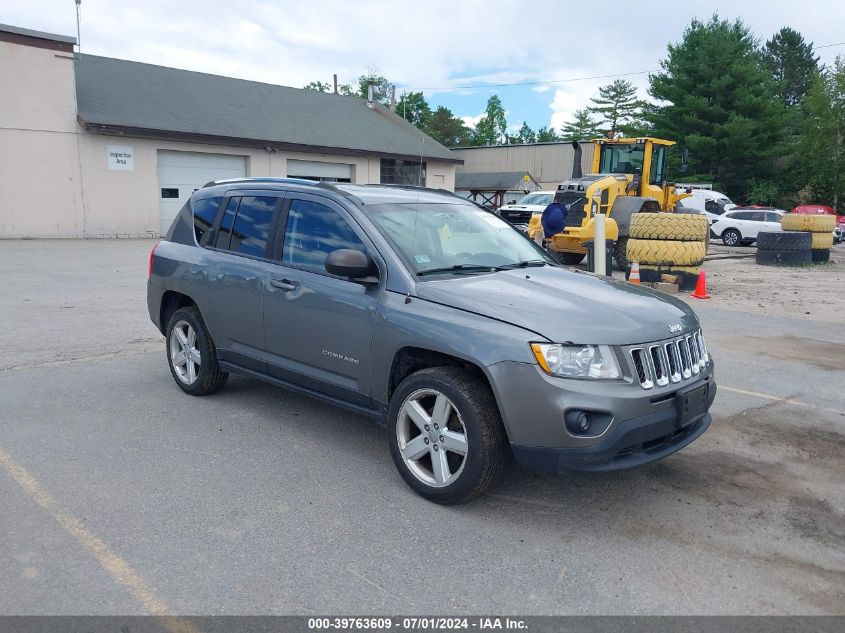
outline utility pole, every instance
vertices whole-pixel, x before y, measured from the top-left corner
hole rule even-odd
[[[333,84],[334,86],[333,90],[334,94],[338,94],[338,84],[337,73],[333,74]]]

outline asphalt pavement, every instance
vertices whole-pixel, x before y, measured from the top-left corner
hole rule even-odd
[[[0,241],[0,606],[0,614],[394,614],[398,613],[633,614],[844,614],[845,606],[845,331],[840,325],[696,306],[717,365],[718,391],[712,428],[695,444],[662,462],[628,472],[550,476],[525,473],[511,463],[490,493],[463,507],[441,507],[425,501],[406,488],[392,465],[383,431],[365,419],[250,379],[234,376],[222,392],[206,398],[187,397],[175,385],[166,365],[163,339],[146,316],[145,285],[149,241]]]

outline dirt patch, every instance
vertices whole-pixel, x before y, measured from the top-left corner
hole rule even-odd
[[[755,314],[771,314],[805,320],[822,321],[841,324],[845,307],[845,244],[838,244],[832,249],[830,263],[803,268],[784,268],[757,265],[753,257],[707,260],[703,267],[707,274],[708,291],[713,295],[707,304],[723,309]],[[749,254],[754,252],[754,248],[726,249]],[[711,252],[723,248],[711,243]],[[686,293],[680,293],[679,297],[686,300]]]
[[[790,499],[789,509],[784,516],[792,529],[804,538],[813,539],[822,543],[838,548],[845,546],[845,514],[839,512],[826,500],[803,496]]]
[[[726,340],[732,348],[741,350],[745,349],[777,359],[807,363],[823,369],[838,370],[845,370],[845,344],[822,341],[789,335],[778,338],[776,345],[768,338],[751,336],[733,337]]]

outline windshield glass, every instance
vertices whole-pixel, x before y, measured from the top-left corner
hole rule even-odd
[[[552,259],[538,246],[521,234],[508,223],[497,216],[470,204],[454,204],[409,203],[395,204],[367,205],[366,210],[417,274],[435,269],[456,267],[454,273],[485,272],[471,267],[486,268],[513,265],[529,262],[555,263]]]
[[[534,193],[525,196],[513,204],[522,205],[538,205],[547,206],[552,202],[553,194],[543,194]]]
[[[644,157],[644,144],[631,143],[631,144],[602,145],[601,149],[600,166],[599,173],[641,173]]]

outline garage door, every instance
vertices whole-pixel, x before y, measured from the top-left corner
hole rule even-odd
[[[159,150],[157,165],[159,188],[159,203],[160,235],[166,234],[175,217],[192,193],[211,180],[246,177],[246,158],[242,156]]]
[[[309,161],[290,159],[287,162],[287,173],[289,178],[302,178],[322,181],[341,182],[351,182],[352,168],[351,164],[316,161]]]

